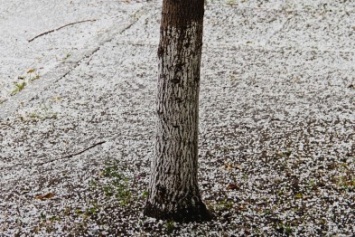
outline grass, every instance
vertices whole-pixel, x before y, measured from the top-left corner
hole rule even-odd
[[[51,108],[44,104],[42,104],[39,108],[34,111],[25,113],[24,115],[21,115],[20,119],[24,122],[36,122],[45,120],[50,119],[56,119],[58,118],[58,114],[55,112],[53,112]]]
[[[67,53],[63,59],[63,61],[65,61],[71,57],[71,54],[69,53]]]
[[[338,176],[337,181],[337,186],[340,188],[344,189],[348,191],[351,191],[355,189],[355,176],[349,175],[345,175],[347,176]]]
[[[211,4],[217,3],[226,4],[232,7],[237,5],[238,3],[238,1],[240,2],[244,2],[246,0],[223,0],[224,1],[218,0],[206,0],[205,3],[206,5]]]
[[[130,190],[128,185],[129,179],[123,175],[119,168],[117,164],[112,164],[108,163],[106,167],[101,171],[102,180],[93,180],[89,183],[91,188],[96,189],[103,193],[106,198],[113,198],[113,197],[117,199],[121,205],[125,206],[130,204],[132,200],[132,194]]]
[[[19,83],[15,83],[15,88],[11,93],[10,95],[13,96],[17,94],[25,88],[27,84],[26,82],[17,82]]]
[[[237,1],[235,0],[227,0],[227,2],[226,2],[228,5],[233,6],[237,4]]]
[[[16,95],[17,94],[23,90],[30,82],[36,80],[40,78],[40,76],[37,69],[33,68],[32,68],[28,70],[27,70],[26,74],[17,77],[19,81],[14,83],[15,87],[10,94],[12,96]]]
[[[278,223],[280,224],[277,224],[275,228],[277,231],[278,232],[284,235],[285,236],[290,236],[292,234],[293,230],[291,226],[282,222]]]
[[[148,197],[149,193],[148,191],[143,191],[141,195],[141,198],[144,200]]]
[[[169,220],[169,221],[166,222],[166,230],[168,234],[172,234],[175,228],[175,224],[174,221]]]
[[[215,210],[218,211],[227,211],[232,209],[234,205],[234,202],[229,200],[224,199],[222,200],[217,202],[215,206],[214,207]]]
[[[90,191],[101,194],[99,198],[86,198],[84,206],[80,205],[74,208],[68,207],[64,207],[62,211],[55,216],[50,217],[42,213],[39,217],[41,219],[41,223],[37,228],[32,231],[35,233],[39,233],[41,229],[45,229],[46,233],[52,233],[55,229],[56,221],[61,219],[64,220],[68,218],[75,221],[73,228],[74,231],[78,233],[84,233],[87,228],[89,223],[98,221],[102,213],[105,213],[107,207],[107,203],[114,203],[126,208],[130,208],[131,203],[133,202],[132,193],[129,188],[129,180],[123,173],[118,164],[114,161],[109,161],[99,173],[100,174],[88,182]],[[143,193],[142,196],[147,194]],[[173,229],[171,225],[170,229]],[[81,237],[81,234],[77,235]]]
[[[296,198],[294,199],[303,199],[303,194],[302,193],[298,193],[297,194],[296,193],[294,197]]]

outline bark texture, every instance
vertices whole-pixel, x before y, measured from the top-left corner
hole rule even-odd
[[[149,216],[161,219],[172,219],[178,221],[201,221],[211,219],[211,214],[203,203],[199,192],[197,176],[198,162],[198,129],[200,70],[202,47],[204,0],[164,0],[163,5],[160,42],[158,50],[159,64],[159,73],[157,107],[158,120],[157,129],[155,153],[151,169],[151,178],[149,188],[149,193],[144,213]]]

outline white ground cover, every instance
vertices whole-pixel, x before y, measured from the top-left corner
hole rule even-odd
[[[0,107],[0,236],[139,236],[246,236],[250,235],[273,236],[352,236],[355,232],[353,221],[355,217],[355,88],[355,4],[348,1],[238,1],[209,1],[206,6],[200,113],[200,187],[207,206],[215,212],[217,218],[213,222],[182,224],[155,220],[142,216],[154,140],[155,102],[157,67],[156,53],[159,35],[160,4],[156,2],[90,1],[31,1],[21,5],[19,1],[0,5],[0,29],[9,33],[1,35],[1,95],[4,101]],[[15,95],[10,96],[13,82],[19,82],[18,76],[33,68],[43,70],[40,76]],[[74,25],[40,37],[29,43],[25,41],[51,29],[73,22],[92,19],[98,20]],[[16,36],[23,43],[14,44]],[[64,59],[70,51],[69,63]],[[76,12],[70,4],[76,4]]]

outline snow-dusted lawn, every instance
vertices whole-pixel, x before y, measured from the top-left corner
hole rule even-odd
[[[0,4],[0,30],[8,33],[0,35],[0,61],[0,93],[5,102],[0,105],[0,236],[128,236],[258,236],[351,236],[355,234],[355,143],[355,4],[348,1],[267,1],[209,1],[206,7],[204,50],[201,91],[200,150],[200,187],[206,203],[218,216],[213,222],[183,224],[159,221],[142,216],[154,140],[154,106],[157,66],[156,53],[159,34],[160,5],[157,1],[144,2],[104,1],[33,1]],[[12,85],[31,68],[41,69],[39,78],[11,97]],[[72,22],[91,19],[97,20],[71,26],[28,42],[34,36]],[[59,12],[66,12],[59,18],[52,17]]]

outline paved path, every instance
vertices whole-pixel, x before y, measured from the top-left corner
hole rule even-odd
[[[0,102],[7,100],[16,87],[14,84],[33,79],[38,75],[42,79],[47,73],[51,73],[45,77],[52,79],[54,74],[62,74],[61,70],[67,71],[64,66],[68,68],[73,65],[66,65],[71,63],[74,64],[80,60],[84,54],[87,56],[104,42],[137,20],[139,16],[134,14],[137,10],[142,8],[146,4],[142,3],[117,1],[58,1],[54,0],[46,1],[39,0],[25,1],[16,1],[2,1],[1,6],[0,29],[2,33],[0,40],[0,61],[1,65],[0,72]],[[33,68],[32,74],[27,72]]]

